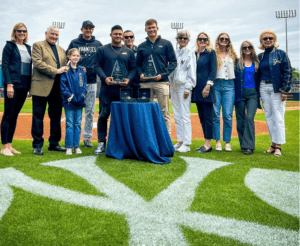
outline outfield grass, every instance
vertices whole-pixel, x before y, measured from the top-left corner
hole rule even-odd
[[[21,111],[21,113],[32,113],[32,103],[31,99],[27,99]],[[197,108],[195,103],[192,103],[190,112],[193,113],[198,113]],[[4,104],[3,100],[1,101],[0,102],[0,112],[3,112],[4,110]],[[169,107],[170,113],[173,114],[173,111],[171,102],[170,100]],[[95,106],[95,112],[99,112],[99,106],[97,103]],[[287,101],[289,102],[293,102],[298,103],[299,106],[299,101]],[[295,107],[293,106],[289,106],[289,105],[286,107]],[[97,100],[98,102],[98,99]]]
[[[164,165],[155,165],[150,163],[133,160],[118,160],[106,158],[105,155],[97,156],[96,165],[109,175],[134,191],[148,202],[186,172],[186,163],[180,156],[203,158],[231,163],[233,164],[218,169],[209,174],[197,187],[195,197],[189,209],[191,211],[245,221],[254,222],[271,227],[277,227],[299,232],[299,218],[280,211],[259,198],[245,186],[244,179],[247,173],[253,168],[285,170],[286,171],[299,172],[299,111],[287,111],[286,116],[286,128],[287,144],[283,145],[281,158],[262,153],[271,145],[269,135],[256,135],[256,152],[250,156],[246,156],[241,153],[237,137],[232,139],[233,153],[221,152],[212,152],[202,156],[193,150],[202,145],[205,140],[193,140],[191,147],[192,151],[184,154],[176,152],[170,164]],[[127,245],[130,237],[129,226],[125,216],[110,212],[106,212],[54,200],[36,195],[19,188],[13,188],[14,198],[11,205],[0,222],[0,245]],[[77,155],[67,156],[63,153],[48,152],[46,142],[43,149],[45,153],[44,157],[32,155],[31,141],[23,140],[14,140],[14,147],[22,152],[21,155],[10,157],[0,156],[0,169],[11,167],[34,179],[81,193],[95,196],[106,197],[106,195],[79,177],[68,171],[58,168],[39,165],[42,163],[79,157]],[[200,232],[187,227],[182,227],[183,233],[188,243],[193,246],[206,245],[247,245],[227,237]],[[93,142],[94,148],[82,148],[83,156],[92,156],[97,142]],[[258,114],[255,119],[264,120],[264,114]]]

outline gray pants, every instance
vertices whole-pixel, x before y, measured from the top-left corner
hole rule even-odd
[[[257,94],[255,88],[250,88],[252,89],[244,89],[244,93],[242,101],[239,105],[235,107],[237,124],[237,128],[239,140],[241,148],[251,149],[254,150],[255,148],[255,128],[254,119],[256,112],[258,104]]]
[[[94,115],[95,102],[96,98],[97,85],[96,83],[94,84],[87,84],[87,94],[85,98],[85,105],[86,103],[85,112],[85,122],[83,132],[83,138],[86,139],[90,139],[92,136],[93,125]]]

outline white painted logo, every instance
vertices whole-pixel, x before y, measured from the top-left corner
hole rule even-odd
[[[225,218],[218,216],[188,211],[194,199],[196,189],[200,182],[209,174],[215,170],[232,163],[222,162],[197,158],[182,157],[187,163],[187,168],[186,172],[166,189],[161,192],[154,198],[148,202],[123,184],[115,180],[95,165],[96,157],[92,156],[66,160],[57,161],[41,164],[47,166],[51,166],[61,168],[67,170],[84,179],[108,197],[88,195],[61,187],[56,186],[32,179],[21,172],[13,168],[0,169],[0,220],[9,207],[14,197],[13,190],[10,186],[18,187],[34,194],[73,204],[90,208],[113,212],[126,216],[130,232],[130,245],[188,245],[180,226],[185,226],[207,233],[215,234],[225,237],[229,237],[244,243],[259,245],[298,245],[299,236],[298,232],[290,230],[262,225],[255,223]]]

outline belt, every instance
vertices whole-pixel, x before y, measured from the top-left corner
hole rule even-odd
[[[261,83],[270,84],[272,84],[272,80],[261,80]]]

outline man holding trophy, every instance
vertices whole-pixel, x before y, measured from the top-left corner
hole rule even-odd
[[[136,65],[134,53],[132,50],[122,45],[123,31],[121,26],[116,25],[111,28],[111,43],[100,47],[97,51],[95,59],[95,71],[102,81],[103,81],[100,92],[100,99],[98,125],[97,129],[98,133],[98,145],[94,153],[97,154],[101,154],[105,151],[107,131],[107,121],[110,114],[111,104],[114,101],[120,101],[120,87],[126,87],[136,74]]]
[[[169,84],[168,77],[176,67],[177,65],[176,55],[175,54],[174,49],[170,41],[163,39],[157,35],[158,28],[157,21],[153,19],[148,19],[145,24],[145,30],[148,35],[145,42],[144,42],[138,46],[137,57],[137,71],[141,81],[140,88],[150,88],[151,94],[151,98],[152,102],[155,94],[164,118],[169,133],[171,136],[171,120],[169,110]]]

